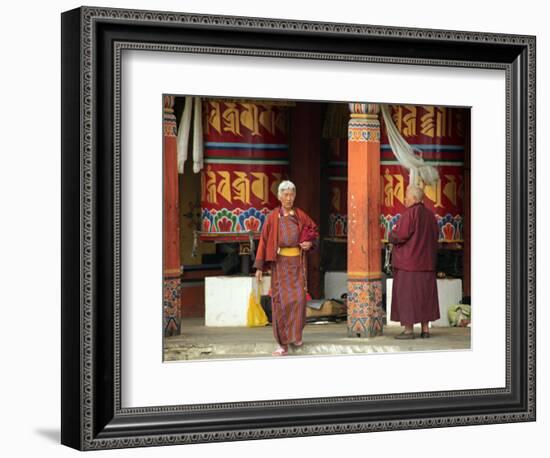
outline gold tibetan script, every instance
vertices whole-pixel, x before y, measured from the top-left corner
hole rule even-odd
[[[217,191],[223,198],[229,202],[232,202],[231,197],[231,181],[230,172],[226,171],[219,171],[218,174],[222,177],[217,187]]]
[[[254,172],[250,173],[256,178],[252,183],[251,188],[253,195],[262,201],[263,204],[268,203],[269,199],[269,180],[267,174],[262,172]]]
[[[242,136],[240,129],[240,122],[239,111],[236,107],[236,103],[226,103],[227,108],[224,111],[222,115],[223,123],[223,132],[230,132],[235,135]]]
[[[234,200],[238,200],[246,204],[250,204],[250,181],[248,177],[246,172],[235,172],[238,178],[234,180],[233,185],[234,196]]]
[[[215,129],[218,133],[229,132],[238,136],[243,136],[242,131],[243,128],[249,130],[252,135],[261,135],[259,126],[263,126],[270,134],[275,135],[276,131],[286,132],[286,117],[281,113],[276,111],[269,105],[261,105],[266,110],[261,110],[259,105],[252,103],[243,103],[225,102],[225,109],[222,111],[220,102],[209,102],[209,109],[205,116],[205,130],[208,134],[211,127]],[[241,109],[239,112],[239,105]]]
[[[383,191],[384,199],[384,205],[390,207],[394,205],[394,198],[396,198],[402,205],[404,201],[404,179],[401,174],[393,175],[390,174],[389,169],[386,169],[383,177],[384,187]]]
[[[251,193],[265,204],[269,203],[269,195],[270,189],[276,196],[278,184],[280,180],[281,174],[272,174],[277,177],[278,181],[274,182],[270,188],[268,175],[262,172],[250,172],[254,178],[252,184],[247,172],[232,172],[238,177],[231,182],[231,172],[227,171],[213,171],[209,169],[201,177],[201,195],[202,199],[210,203],[218,204],[218,196],[220,196],[230,203],[234,200],[238,200],[246,204],[250,205]]]
[[[207,177],[206,186],[207,195],[206,196],[206,201],[210,203],[217,203],[216,179],[216,172],[209,170],[206,173]]]
[[[436,184],[434,189],[434,185],[427,185],[424,187],[424,191],[426,196],[427,197],[434,202],[434,208],[443,207],[441,199],[441,179],[439,179]]]
[[[244,103],[240,105],[245,109],[241,113],[240,120],[242,125],[252,132],[252,135],[260,135],[259,128],[259,113],[258,106],[254,104]]]
[[[206,114],[206,128],[205,130],[208,134],[211,125],[217,132],[221,134],[221,117],[220,102],[209,102],[210,106],[210,110]]]
[[[416,135],[416,129],[417,107],[412,105],[399,105],[396,112],[393,115],[393,119],[399,131],[405,136],[412,136]]]
[[[424,108],[426,112],[421,118],[421,133],[430,137],[442,137],[451,135],[452,125],[452,112],[450,112],[444,107],[425,106]]]

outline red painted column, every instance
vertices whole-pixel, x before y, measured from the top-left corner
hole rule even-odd
[[[380,135],[379,106],[375,104],[350,104],[350,120],[348,126],[348,265],[348,336],[371,337],[383,334],[383,320],[381,272],[381,249],[379,220],[380,214]]]
[[[174,96],[164,96],[163,129],[163,202],[164,206],[163,217],[163,299],[164,321],[164,335],[168,336],[180,334],[181,328],[181,311],[179,306],[180,300],[181,278],[179,223],[179,203],[177,157],[177,135],[176,118],[174,112]]]

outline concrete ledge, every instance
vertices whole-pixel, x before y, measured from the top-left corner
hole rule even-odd
[[[321,325],[307,325],[304,331],[304,345],[299,348],[289,347],[289,356],[320,356],[383,353],[430,351],[470,350],[470,328],[432,328],[430,339],[421,339],[419,336],[420,328],[414,328],[417,336],[414,340],[397,340],[393,337],[401,332],[401,328],[389,327],[384,329],[384,336],[369,338],[347,338],[347,323],[330,323]],[[182,335],[166,338],[164,346],[164,361],[200,360],[267,357],[272,358],[271,353],[276,347],[271,325],[263,328],[207,327],[199,320],[184,320],[182,324]]]

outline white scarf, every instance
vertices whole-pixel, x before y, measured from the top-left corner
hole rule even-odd
[[[388,105],[381,104],[381,109],[386,126],[389,141],[393,152],[400,164],[409,170],[409,185],[418,185],[418,178],[422,179],[423,182],[428,185],[434,185],[439,179],[439,173],[434,167],[427,164],[418,154],[420,151],[415,151],[407,142],[403,137],[395,125],[392,118],[390,109]]]
[[[198,173],[203,167],[203,158],[204,152],[202,122],[202,100],[198,97],[186,96],[183,110],[177,134],[177,153],[178,173],[183,174],[185,161],[187,160],[191,121],[192,114],[194,115],[193,126],[193,169],[194,173]]]

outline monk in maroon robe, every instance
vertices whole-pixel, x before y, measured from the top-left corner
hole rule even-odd
[[[306,297],[307,257],[304,253],[316,247],[317,240],[305,241],[300,242],[300,236],[305,225],[316,233],[316,226],[312,219],[302,210],[294,207],[296,192],[294,184],[289,181],[283,181],[279,186],[278,194],[281,206],[274,209],[267,217],[263,227],[254,264],[257,280],[261,281],[264,269],[271,268],[272,323],[274,336],[279,347],[273,352],[273,356],[283,356],[288,354],[288,344],[298,347],[302,345],[302,334],[306,319]]]
[[[406,208],[397,223],[389,234],[389,241],[394,245],[392,254],[393,278],[391,313],[391,321],[400,321],[405,330],[395,338],[400,339],[414,339],[413,327],[415,323],[422,323],[421,338],[429,337],[429,322],[440,318],[436,277],[436,265],[439,231],[437,221],[433,212],[424,206],[422,201],[424,194],[420,188],[411,185],[407,190],[405,200]]]

